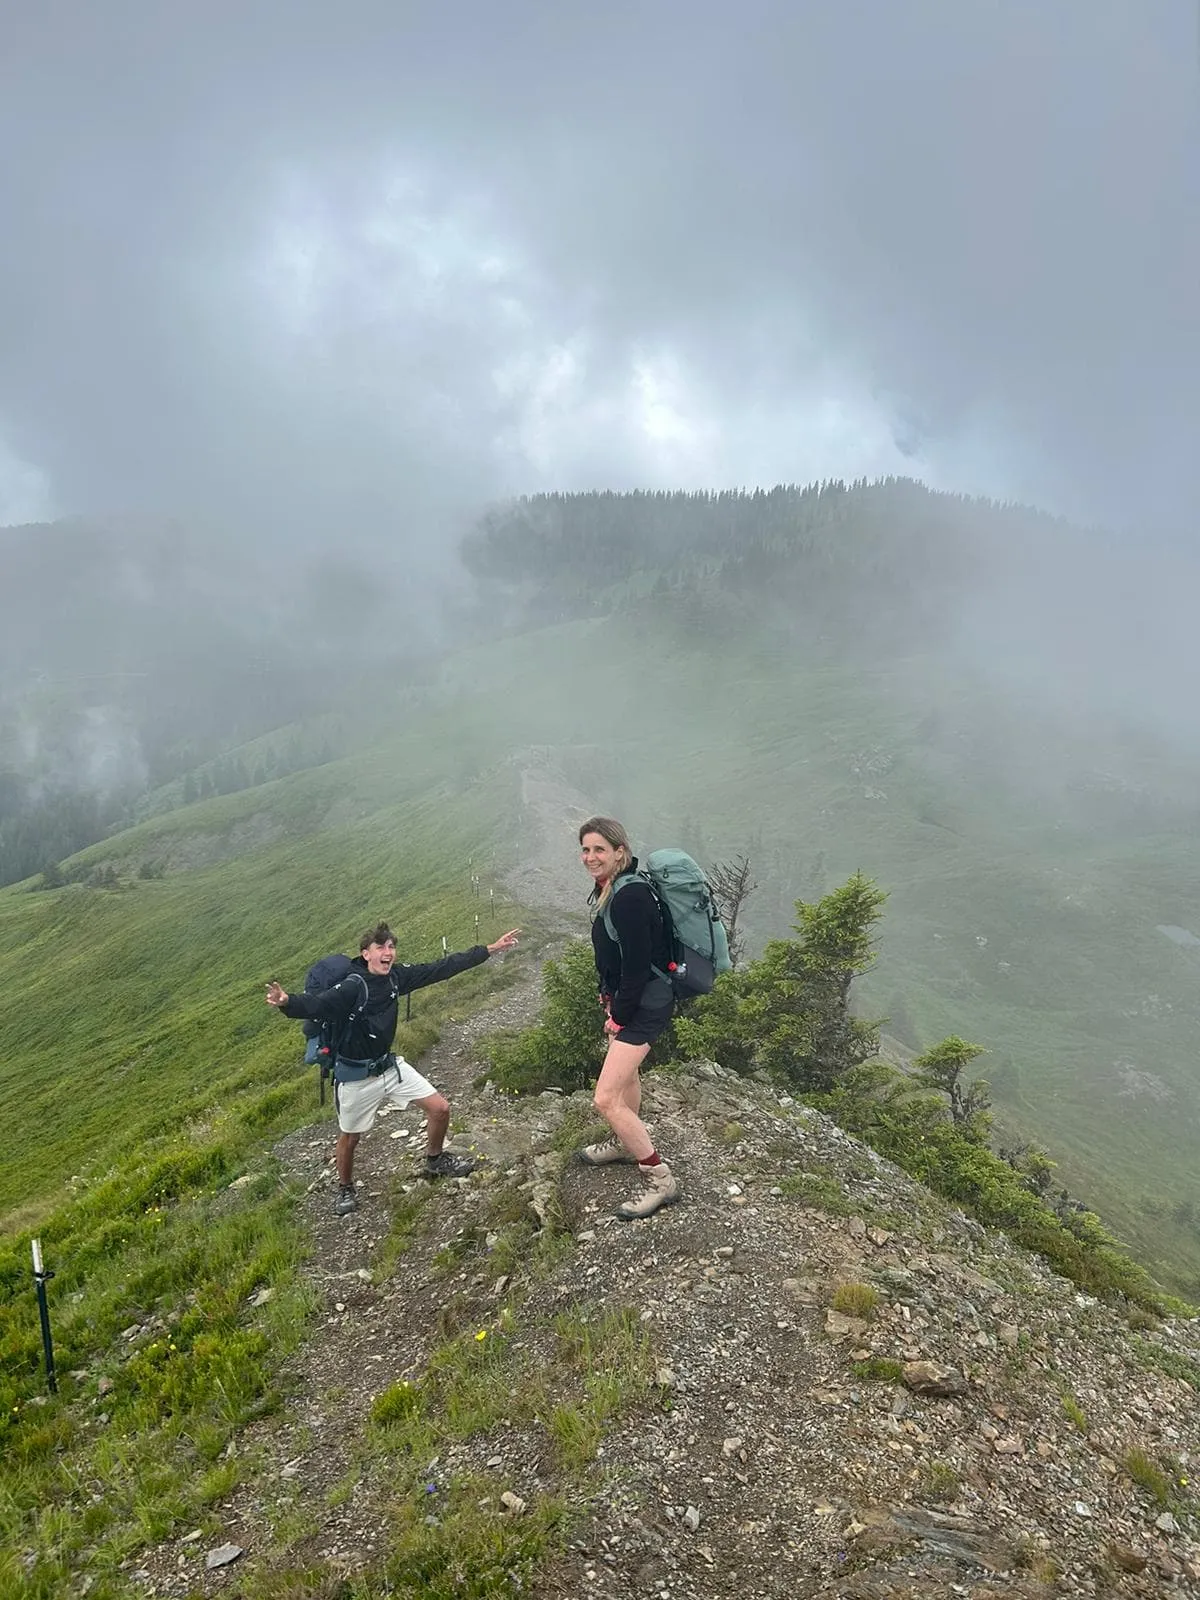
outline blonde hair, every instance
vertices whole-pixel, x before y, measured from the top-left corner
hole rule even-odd
[[[581,846],[585,836],[590,833],[598,833],[619,854],[615,870],[595,899],[594,910],[597,914],[602,910],[611,894],[613,881],[620,873],[628,870],[632,863],[633,855],[632,847],[626,830],[620,822],[608,817],[598,816],[587,819],[580,827],[578,836]]]

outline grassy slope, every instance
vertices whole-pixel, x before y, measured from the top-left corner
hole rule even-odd
[[[212,863],[116,894],[77,891],[0,895],[0,982],[26,995],[23,1056],[8,1055],[0,1074],[28,1109],[0,1135],[0,1207],[62,1180],[145,1103],[181,1094],[197,1107],[215,1084],[280,1072],[294,1048],[257,1004],[262,979],[298,975],[311,953],[351,936],[368,906],[414,916],[426,895],[464,873],[465,856],[495,851],[515,797],[511,774],[480,778],[515,750],[542,745],[598,807],[625,816],[647,842],[679,840],[709,859],[748,848],[761,886],[750,911],[755,940],[786,932],[793,898],[813,896],[860,865],[890,889],[878,967],[866,992],[878,1012],[904,1012],[900,1032],[922,1046],[953,1030],[984,1043],[1006,1125],[1048,1143],[1072,1189],[1099,1206],[1148,1263],[1182,1284],[1200,1272],[1200,1241],[1147,1212],[1147,1193],[1174,1204],[1189,1195],[1199,1095],[1192,1048],[1200,1018],[1194,983],[1199,952],[1176,948],[1154,930],[1158,923],[1190,924],[1200,882],[1200,855],[1186,833],[1131,838],[1085,830],[1005,781],[1002,769],[927,733],[928,710],[963,716],[976,692],[957,684],[897,695],[897,672],[812,663],[761,646],[688,659],[655,634],[594,621],[565,624],[454,658],[421,706],[398,706],[395,732],[367,753],[254,790],[170,813],[86,852],[84,861]],[[1175,1098],[1121,1097],[1118,1062],[1155,1073]],[[467,943],[472,908],[462,900],[462,932],[413,924],[415,955],[427,954],[441,932]],[[875,749],[891,763],[877,778],[854,773],[858,752]],[[404,838],[417,819],[429,832],[419,873]]]
[[[436,773],[410,771],[401,781],[381,756],[332,767],[172,813],[87,853],[125,865],[150,855],[219,857],[242,842],[248,852],[157,881],[130,881],[119,892],[75,887],[33,895],[15,889],[0,895],[0,986],[14,1000],[21,1045],[0,1059],[0,1084],[15,1112],[0,1130],[0,1213],[41,1200],[90,1163],[118,1159],[150,1138],[251,1092],[274,1088],[297,1120],[315,1100],[313,1073],[297,1074],[299,1028],[277,1018],[262,1002],[262,984],[272,976],[295,984],[316,954],[351,945],[365,918],[387,914],[400,931],[402,958],[434,959],[445,933],[453,949],[476,942],[467,858],[487,869],[502,842],[513,799],[511,781],[499,777],[458,795],[435,787],[418,800],[405,796]],[[477,994],[486,979],[472,973],[414,1000],[414,1029]],[[405,1042],[414,1049],[428,1036],[417,1030]]]

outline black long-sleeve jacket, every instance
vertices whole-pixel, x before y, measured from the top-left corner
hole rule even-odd
[[[375,1060],[390,1051],[399,1019],[398,996],[451,978],[489,959],[488,947],[480,945],[427,964],[395,964],[387,975],[372,974],[361,956],[351,962],[351,974],[331,988],[315,995],[289,993],[287,1002],[279,1008],[287,1017],[335,1023],[346,1021],[358,1007],[364,1006],[340,1044],[339,1055],[351,1061]],[[363,981],[367,987],[367,1000],[363,1006]]]
[[[653,892],[644,880],[635,880],[619,888],[611,897],[607,909],[619,942],[615,942],[609,937],[602,914],[595,915],[592,925],[592,941],[601,992],[610,996],[610,1012],[614,1022],[624,1025],[632,1021],[645,988],[653,976],[652,967],[657,966],[665,973],[669,959],[661,914]],[[629,870],[636,871],[636,857]]]

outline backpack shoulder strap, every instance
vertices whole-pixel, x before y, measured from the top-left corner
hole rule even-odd
[[[647,875],[640,871],[630,871],[618,875],[613,881],[611,891],[601,914],[602,920],[607,934],[614,943],[619,942],[611,916],[611,904],[617,893],[624,887],[633,882],[642,882],[650,889],[652,894],[655,893],[653,884]]]

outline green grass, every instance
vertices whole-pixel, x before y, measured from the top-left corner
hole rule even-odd
[[[879,1292],[873,1286],[859,1282],[847,1282],[837,1285],[831,1300],[832,1309],[844,1315],[862,1319],[872,1318],[879,1302]]]
[[[599,1445],[612,1421],[651,1398],[654,1363],[649,1337],[632,1309],[579,1305],[546,1320],[533,1298],[520,1314],[504,1307],[492,1323],[453,1335],[433,1352],[420,1379],[395,1382],[375,1398],[370,1415],[371,1457],[365,1467],[385,1483],[395,1505],[392,1552],[384,1581],[410,1586],[402,1591],[443,1597],[507,1594],[514,1584],[527,1585],[538,1564],[562,1544],[570,1501],[578,1502]],[[505,1478],[467,1477],[446,1481],[438,1465],[448,1445],[456,1441],[493,1436],[498,1453],[510,1450],[512,1427],[536,1430],[552,1454],[557,1475],[554,1491],[520,1495],[527,1508],[513,1515],[499,1499]]]
[[[836,1178],[814,1171],[805,1171],[788,1175],[781,1178],[779,1186],[786,1197],[797,1200],[833,1215],[846,1216],[856,1214],[859,1208],[852,1204],[841,1182]]]
[[[1062,1410],[1067,1418],[1080,1433],[1086,1434],[1089,1429],[1089,1423],[1085,1413],[1073,1395],[1065,1391],[1061,1397]]]
[[[76,1593],[81,1570],[94,1577],[93,1600],[129,1594],[123,1561],[206,1520],[254,1461],[226,1451],[250,1422],[275,1412],[288,1398],[281,1375],[306,1333],[313,1305],[296,1202],[267,1151],[288,1129],[332,1115],[318,1107],[314,1070],[302,1068],[300,1028],[266,1008],[261,987],[273,975],[297,985],[314,957],[350,944],[359,924],[386,914],[399,929],[401,956],[421,960],[476,942],[469,875],[502,854],[504,834],[494,822],[511,797],[503,779],[465,795],[394,804],[296,840],[269,842],[245,855],[104,892],[76,886],[40,894],[0,893],[0,981],[22,994],[22,1049],[0,1060],[0,1080],[20,1112],[0,1128],[0,1204],[9,1207],[0,1246],[0,1592],[50,1600]],[[515,974],[497,962],[414,996],[414,1021],[397,1042],[413,1058],[449,1015],[465,1013]],[[46,1400],[29,1254],[35,1227],[46,1257],[60,1394]],[[426,1194],[397,1195],[378,1265],[385,1276],[416,1235]],[[325,770],[274,787],[287,797],[274,822],[306,816],[302,790],[318,810],[338,795]],[[235,828],[253,814],[247,793],[188,809],[208,825]],[[157,850],[171,831],[184,840],[186,812],[147,824]],[[132,862],[139,847],[132,833],[114,851]],[[376,803],[365,783],[351,796],[358,807]]]
[[[856,1381],[864,1381],[898,1383],[903,1375],[903,1364],[895,1359],[873,1357],[851,1363],[851,1374]]]
[[[1135,1484],[1151,1497],[1161,1509],[1172,1503],[1173,1482],[1161,1463],[1141,1447],[1130,1447],[1121,1458],[1121,1465]]]

